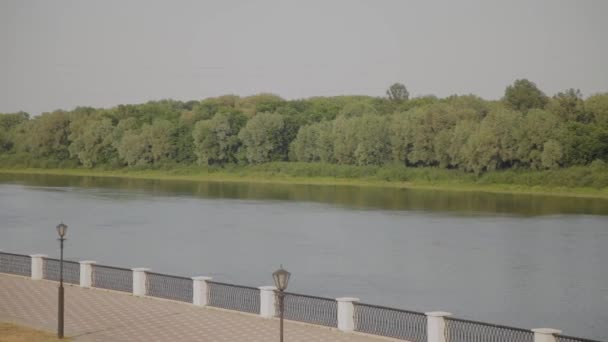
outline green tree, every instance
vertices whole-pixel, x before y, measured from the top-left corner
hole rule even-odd
[[[121,159],[127,164],[131,166],[143,166],[156,164],[160,164],[169,160],[174,156],[175,148],[171,143],[171,138],[175,131],[175,126],[165,119],[156,120],[151,124],[144,124],[141,129],[126,129],[121,133],[122,137],[117,146],[118,153]]]
[[[145,166],[153,163],[153,158],[151,154],[151,147],[143,134],[138,130],[128,130],[122,133],[122,139],[117,144],[117,150],[120,157],[128,166]]]
[[[501,110],[492,110],[482,121],[478,130],[474,132],[463,148],[463,156],[465,160],[464,168],[478,174],[485,171],[492,171],[497,169],[512,166],[516,156],[517,142],[512,128],[521,124],[521,113],[503,109]]]
[[[245,123],[246,117],[239,112],[222,112],[214,116],[213,119],[200,121],[196,123],[192,133],[194,139],[195,153],[198,158],[199,164],[207,165],[228,163],[238,161],[236,156],[240,143],[238,136],[239,132]]]
[[[366,115],[357,119],[356,126],[358,139],[358,143],[354,152],[354,156],[358,165],[381,165],[390,159],[391,148],[390,147],[390,140],[388,136],[389,128],[387,120],[383,117],[371,115]]]
[[[545,143],[550,140],[557,138],[562,126],[559,118],[554,114],[548,111],[537,109],[532,109],[522,119],[521,124],[512,127],[517,143],[516,159],[521,166],[537,169],[543,167],[541,158]]]
[[[334,150],[334,157],[338,164],[356,164],[356,159],[355,152],[357,148],[359,141],[357,122],[356,118],[349,118],[345,116],[339,116],[335,121],[333,129],[334,143],[333,142]]]
[[[547,97],[536,85],[536,84],[526,79],[519,79],[514,82],[513,85],[508,86],[505,91],[504,100],[505,104],[510,108],[517,111],[526,112],[531,109],[536,108],[544,108],[548,101]]]
[[[106,118],[104,119],[88,120],[84,126],[80,129],[76,130],[75,125],[78,121],[73,121],[70,125],[71,131],[70,138],[71,142],[69,148],[70,155],[77,158],[83,166],[90,168],[98,164],[107,163],[115,155],[116,151],[113,145],[112,135],[114,128],[110,119]]]
[[[393,116],[389,128],[389,137],[392,148],[392,158],[395,163],[407,164],[409,155],[413,147],[414,121],[412,117],[412,111],[398,113]]]
[[[69,153],[68,149],[69,143],[69,117],[67,113],[62,111],[57,111],[50,113],[45,113],[33,119],[23,123],[20,142],[24,152],[26,152],[37,158],[41,157],[61,161],[69,158]]]
[[[585,107],[590,117],[592,122],[603,127],[608,128],[608,93],[604,93],[591,96],[585,100]]]
[[[407,89],[404,84],[398,83],[394,83],[394,84],[390,86],[386,92],[387,97],[392,101],[398,102],[407,101],[409,98],[409,93]]]
[[[365,101],[354,101],[356,102],[351,102],[347,104],[340,110],[339,115],[346,118],[359,117],[366,115],[376,115],[378,114],[376,110],[369,102]]]
[[[283,118],[281,115],[274,113],[261,113],[256,115],[251,119],[247,123],[238,135],[243,144],[245,151],[245,155],[248,162],[254,164],[280,160],[285,160],[288,156],[281,150],[285,143],[282,135],[285,126]]]
[[[598,125],[592,125],[575,122],[568,122],[558,132],[556,139],[562,146],[563,154],[562,162],[564,166],[582,165],[586,165],[597,159],[608,160],[608,129]]]
[[[541,161],[543,168],[549,169],[553,169],[558,168],[563,155],[562,149],[560,144],[556,140],[551,139],[546,142],[543,146],[543,151],[541,155]]]
[[[580,90],[576,89],[569,89],[555,95],[548,104],[547,109],[556,115],[564,121],[572,121],[585,122],[589,121],[584,108],[584,102]]]

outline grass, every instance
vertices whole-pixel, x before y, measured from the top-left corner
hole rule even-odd
[[[478,191],[500,193],[518,193],[600,198],[608,198],[608,187],[604,186],[605,180],[608,176],[608,170],[593,171],[587,167],[564,169],[557,171],[504,171],[488,173],[480,177],[460,171],[431,168],[377,167],[373,166],[361,167],[325,164],[286,163],[278,162],[251,166],[201,167],[190,166],[168,167],[153,170],[132,168],[114,169],[93,169],[71,168],[66,169],[8,168],[0,169],[0,173],[43,174],[54,175],[108,177],[165,180],[237,182],[277,183],[288,184],[340,185],[404,188],[436,189],[456,191]],[[587,186],[576,186],[582,184]]]
[[[0,323],[0,342],[44,342],[67,341],[71,341],[71,338],[58,339],[55,334],[43,331],[37,330],[22,326],[9,323]]]

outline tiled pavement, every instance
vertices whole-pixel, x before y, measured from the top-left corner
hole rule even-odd
[[[79,341],[277,341],[279,322],[250,315],[150,298],[140,298],[125,294],[96,289],[85,289],[68,285],[65,289],[65,334]],[[26,278],[0,274],[0,322],[9,322],[55,332],[57,312],[57,283],[43,280],[36,281]],[[285,321],[285,341],[291,342],[334,341],[373,342],[389,340],[365,335],[341,333],[333,329]]]

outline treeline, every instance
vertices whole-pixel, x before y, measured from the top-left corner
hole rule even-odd
[[[4,166],[37,167],[104,167],[111,168],[132,167],[149,168],[194,165],[258,164],[277,161],[320,162],[328,164],[423,167],[458,169],[476,174],[503,169],[554,169],[571,166],[602,165],[608,160],[608,93],[597,94],[584,99],[579,91],[570,89],[548,98],[534,83],[524,79],[516,81],[506,88],[504,96],[500,101],[488,101],[472,95],[439,98],[432,96],[411,98],[404,84],[394,84],[388,89],[386,98],[362,96],[319,97],[297,100],[286,100],[271,94],[262,94],[243,98],[231,95],[186,102],[170,100],[155,101],[137,105],[120,105],[109,109],[80,107],[70,111],[59,110],[32,117],[25,113],[0,114],[0,160]]]

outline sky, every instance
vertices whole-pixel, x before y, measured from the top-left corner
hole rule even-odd
[[[506,86],[519,78],[530,79],[549,95],[570,88],[579,88],[585,96],[608,90],[608,1],[520,0],[394,0],[301,0],[216,1],[90,0],[1,0],[0,5],[0,112],[26,111],[32,114],[81,106],[105,107],[163,99],[196,100],[226,94],[249,95],[269,91],[288,99],[308,97],[359,94],[384,97],[385,89],[395,82],[405,83],[412,96],[430,95],[475,94],[488,99],[500,99]]]

